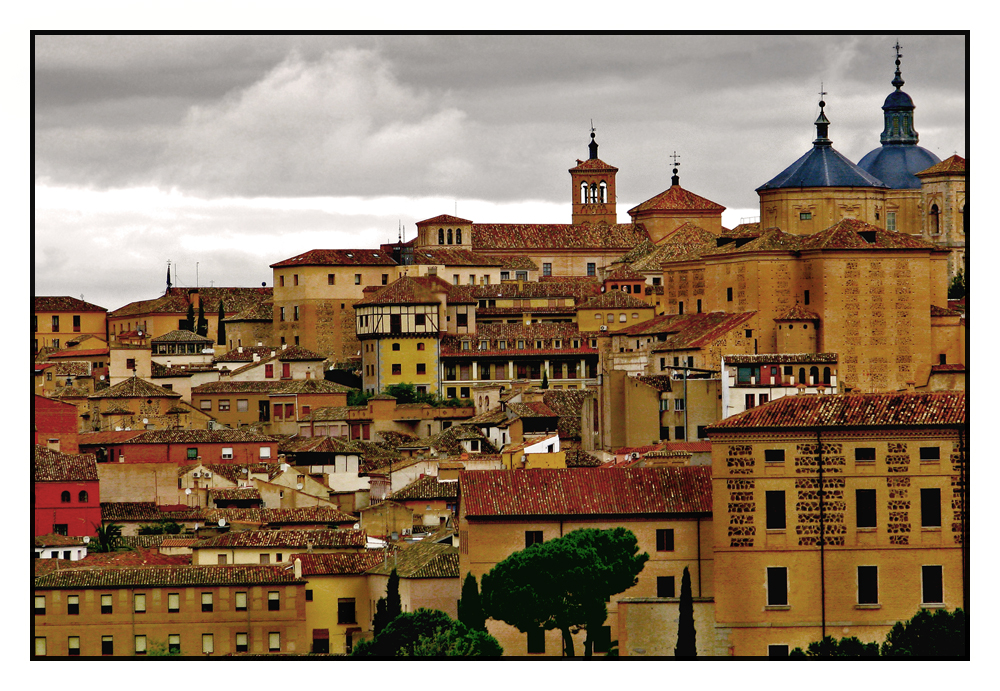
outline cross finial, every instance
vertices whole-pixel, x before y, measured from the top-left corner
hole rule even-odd
[[[674,167],[680,166],[679,165],[678,160],[679,156],[676,152],[675,150],[671,156],[672,160],[673,158],[673,163]]]
[[[823,83],[821,81],[821,90],[819,94],[821,98],[821,107],[826,104],[822,102],[823,101],[828,92],[827,93],[824,89]]]
[[[596,129],[593,124],[593,120],[591,118],[591,127],[590,129],[591,133],[595,133],[596,131]]]
[[[902,56],[902,55],[900,51],[901,50],[901,46],[897,40],[896,44],[895,44],[894,48],[896,52],[896,57],[898,61]]]

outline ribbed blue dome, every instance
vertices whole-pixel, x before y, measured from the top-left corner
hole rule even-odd
[[[906,93],[899,90],[892,92],[887,96],[883,105],[883,109],[896,108],[915,108],[911,97]]]
[[[858,167],[883,182],[891,189],[919,189],[921,185],[920,179],[914,174],[940,162],[936,155],[920,146],[907,144],[888,144],[875,149],[864,156],[858,163]]]
[[[812,187],[887,187],[882,181],[856,166],[852,162],[830,146],[815,146],[812,149],[778,175],[757,189],[757,191],[772,189]]]

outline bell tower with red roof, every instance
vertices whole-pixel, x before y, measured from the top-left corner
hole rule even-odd
[[[595,130],[591,129],[590,155],[587,161],[577,160],[577,166],[570,169],[572,190],[572,224],[588,223],[593,224],[617,224],[615,177],[618,169],[603,162],[597,157],[598,145],[595,140]]]

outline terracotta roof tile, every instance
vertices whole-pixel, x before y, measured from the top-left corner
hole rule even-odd
[[[242,429],[229,429],[199,430],[193,429],[191,430],[148,430],[133,438],[120,443],[129,444],[207,443],[274,443],[274,437]]]
[[[460,473],[461,492],[467,516],[477,518],[555,515],[575,516],[710,513],[712,508],[711,468],[705,466],[671,468],[594,468],[481,471],[464,471]]]
[[[181,398],[180,394],[161,387],[138,377],[133,376],[108,388],[90,395],[89,398],[94,399],[117,398]]]
[[[391,254],[381,249],[376,250],[366,249],[314,249],[293,257],[270,265],[271,268],[279,268],[297,266],[351,266],[362,265],[395,266],[396,262],[392,258]]]
[[[724,355],[724,364],[778,364],[801,363],[838,363],[838,353],[783,353],[779,354],[730,355]]]
[[[577,160],[577,165],[569,170],[569,172],[580,171],[593,171],[597,170],[604,171],[617,171],[617,168],[608,164],[597,158],[590,158],[585,160]]]
[[[312,530],[292,530],[256,530],[224,533],[201,543],[198,548],[210,547],[245,548],[277,547],[305,549],[310,540],[313,548],[364,548],[368,540],[364,530],[332,530],[328,529]]]
[[[440,482],[436,476],[423,477],[393,493],[389,498],[395,501],[438,499],[456,499],[458,495],[458,483],[453,481]]]
[[[803,305],[797,303],[779,317],[774,317],[774,321],[819,321],[821,316],[817,313],[806,309]]]
[[[679,185],[672,185],[669,189],[634,207],[627,212],[633,217],[644,212],[676,210],[687,211],[716,211],[720,213],[725,210],[725,207],[684,189]]]
[[[802,251],[813,250],[869,250],[886,248],[899,249],[936,249],[936,245],[914,236],[885,230],[857,219],[843,219],[832,226],[820,232],[802,238],[798,249]],[[870,234],[874,241],[867,241],[860,233]]]
[[[33,481],[38,482],[76,482],[97,481],[98,477],[95,454],[66,454],[51,450],[43,446],[35,445],[33,453]]]
[[[927,175],[958,173],[966,173],[966,159],[956,154],[916,174],[919,177]]]
[[[577,249],[581,248],[628,249],[649,237],[644,228],[629,224],[578,224],[474,224],[472,228],[472,244],[475,251],[492,251],[536,249]]]
[[[33,296],[33,312],[43,312],[107,312],[106,308],[98,306],[70,296]]]
[[[196,292],[204,305],[206,314],[218,314],[218,302],[222,300],[226,313],[237,313],[248,309],[251,305],[273,298],[273,289],[266,287],[253,288],[233,287],[204,287],[200,288],[172,288],[162,296],[148,300],[132,302],[110,313],[108,318],[117,318],[135,315],[158,314],[171,314],[186,315],[192,294]]]
[[[355,309],[369,305],[398,304],[437,304],[441,301],[440,294],[450,295],[451,286],[441,279],[435,276],[415,277],[406,275],[364,298],[353,305]]]
[[[151,344],[166,343],[175,343],[179,342],[188,343],[202,343],[210,346],[214,345],[214,341],[211,339],[188,330],[176,329],[160,336],[151,339]]]
[[[261,501],[261,496],[259,490],[255,488],[208,488],[208,494],[209,498],[216,502],[221,501]]]
[[[56,589],[136,587],[177,587],[192,586],[287,584],[305,583],[303,579],[297,579],[291,571],[280,565],[264,565],[254,566],[233,565],[229,566],[157,566],[114,568],[80,568],[50,573],[35,578],[34,589]]]
[[[301,560],[303,576],[360,575],[383,562],[386,554],[381,550],[367,550],[362,552],[338,553],[295,553],[289,556],[290,561],[297,559]]]
[[[382,563],[368,570],[368,574],[390,575],[394,567],[399,578],[459,578],[459,551],[457,547],[423,540],[396,552]]]
[[[654,309],[652,304],[623,291],[612,289],[604,293],[585,302],[577,307],[577,311],[597,309],[595,310],[608,309]]]
[[[966,420],[966,398],[964,392],[945,392],[923,393],[895,392],[889,393],[825,395],[803,394],[783,397],[713,424],[707,428],[710,434],[713,430],[724,431],[742,428],[775,428],[866,427],[894,427],[909,428],[964,424]]]
[[[467,225],[472,223],[473,221],[446,214],[442,214],[431,218],[416,222],[417,227],[419,227],[426,225],[449,224],[458,225]]]
[[[708,313],[677,315],[668,315],[677,319],[669,325],[666,339],[651,349],[653,353],[675,350],[686,350],[703,347],[710,344],[730,331],[742,326],[754,316],[756,312],[734,313],[712,312]]]
[[[156,522],[162,520],[203,520],[203,511],[199,508],[194,508],[184,511],[163,511],[153,502],[100,502],[102,522]]]

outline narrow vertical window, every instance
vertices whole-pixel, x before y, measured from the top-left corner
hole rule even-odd
[[[872,489],[856,489],[856,527],[860,529],[869,529],[877,527],[876,494],[876,490]]]
[[[942,566],[938,565],[925,565],[921,567],[922,571],[922,604],[938,604],[943,603],[943,587]]]
[[[786,529],[785,491],[765,491],[766,515],[766,528],[769,530],[782,530]]]
[[[921,510],[921,526],[924,528],[941,528],[941,494],[939,488],[923,488],[920,490]]]
[[[878,604],[878,566],[857,566],[858,590],[858,604],[865,605]]]
[[[787,579],[787,567],[767,567],[766,571],[767,581],[767,606],[788,606]]]

